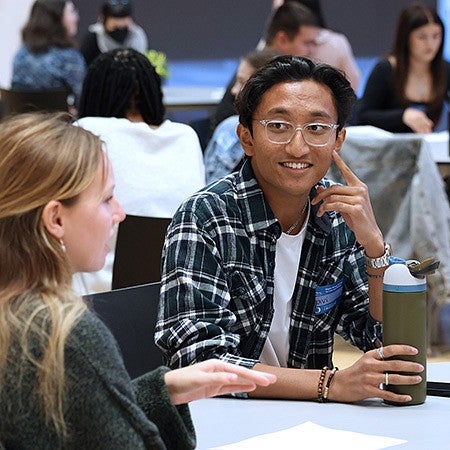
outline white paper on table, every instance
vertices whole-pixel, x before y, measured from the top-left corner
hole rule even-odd
[[[430,133],[422,136],[425,145],[428,149],[431,156],[434,161],[439,163],[440,162],[446,163],[450,162],[449,147],[449,134],[447,130],[443,132],[435,133]]]
[[[306,422],[288,429],[272,433],[261,435],[232,444],[219,447],[215,447],[210,450],[272,450],[277,448],[285,450],[304,448],[313,448],[316,450],[324,449],[329,450],[376,450],[402,444],[407,442],[406,440],[334,429],[318,425],[312,422]]]

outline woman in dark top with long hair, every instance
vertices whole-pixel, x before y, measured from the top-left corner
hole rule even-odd
[[[360,105],[358,124],[371,125],[393,132],[405,132],[428,133],[438,129],[440,120],[450,84],[450,65],[443,59],[444,27],[441,19],[435,10],[418,3],[409,6],[402,11],[398,21],[396,35],[391,53],[386,59],[382,59],[375,67],[369,77]]]

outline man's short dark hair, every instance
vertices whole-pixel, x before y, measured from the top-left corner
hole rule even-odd
[[[310,80],[326,86],[331,90],[338,117],[338,130],[343,128],[354,104],[356,96],[349,82],[341,71],[327,64],[317,63],[306,57],[283,55],[273,59],[254,73],[246,83],[238,95],[235,103],[239,116],[240,123],[252,132],[252,122],[254,113],[266,91],[277,84],[287,82],[296,82],[306,80]]]
[[[287,1],[274,11],[266,28],[265,39],[267,45],[272,45],[274,39],[278,32],[282,31],[288,36],[290,40],[294,39],[302,26],[312,26],[319,27],[318,20],[312,11],[305,6],[295,2]]]

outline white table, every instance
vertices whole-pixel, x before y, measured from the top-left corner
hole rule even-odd
[[[445,132],[436,133],[432,133],[428,135],[424,135],[423,138],[424,143],[423,145],[427,147],[433,159],[436,163],[440,172],[442,177],[450,176],[450,162],[449,139],[449,134],[446,130]]]
[[[446,131],[444,132],[427,134],[422,136],[422,137],[432,156],[434,161],[438,164],[450,164],[449,141],[449,133]]]
[[[199,109],[209,109],[215,107],[222,99],[225,89],[221,87],[209,86],[163,86],[163,101],[168,111],[173,111]]]
[[[395,139],[407,139],[411,137],[418,137],[422,139],[426,145],[436,163],[450,163],[449,142],[449,133],[446,131],[421,135],[412,133],[395,134],[372,126],[353,126],[346,128],[348,136],[352,138],[360,138],[362,143],[366,140],[372,138],[378,138],[382,139],[391,137]]]
[[[258,435],[283,430],[310,421],[322,426],[349,431],[378,435],[407,440],[407,443],[391,448],[420,450],[435,449],[450,449],[450,398],[428,396],[423,405],[401,407],[385,405],[381,400],[372,399],[354,404],[346,404],[332,403],[320,404],[316,402],[296,401],[219,398],[198,401],[191,403],[191,411],[196,430],[199,450],[203,450],[216,446],[234,443]],[[450,381],[450,363],[428,363],[428,381]],[[333,448],[332,442],[322,448]],[[301,442],[297,448],[302,449]]]

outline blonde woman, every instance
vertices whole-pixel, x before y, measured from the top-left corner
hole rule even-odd
[[[76,270],[98,270],[104,262],[108,240],[114,227],[125,216],[113,193],[114,180],[110,165],[99,139],[86,130],[70,125],[67,115],[45,115],[29,114],[9,119],[0,125],[0,447],[25,449],[62,448],[130,449],[149,448],[195,448],[195,435],[186,402],[204,397],[239,391],[247,391],[274,381],[274,377],[226,364],[216,360],[173,371],[161,368],[130,382],[112,335],[71,289],[71,275]]]

